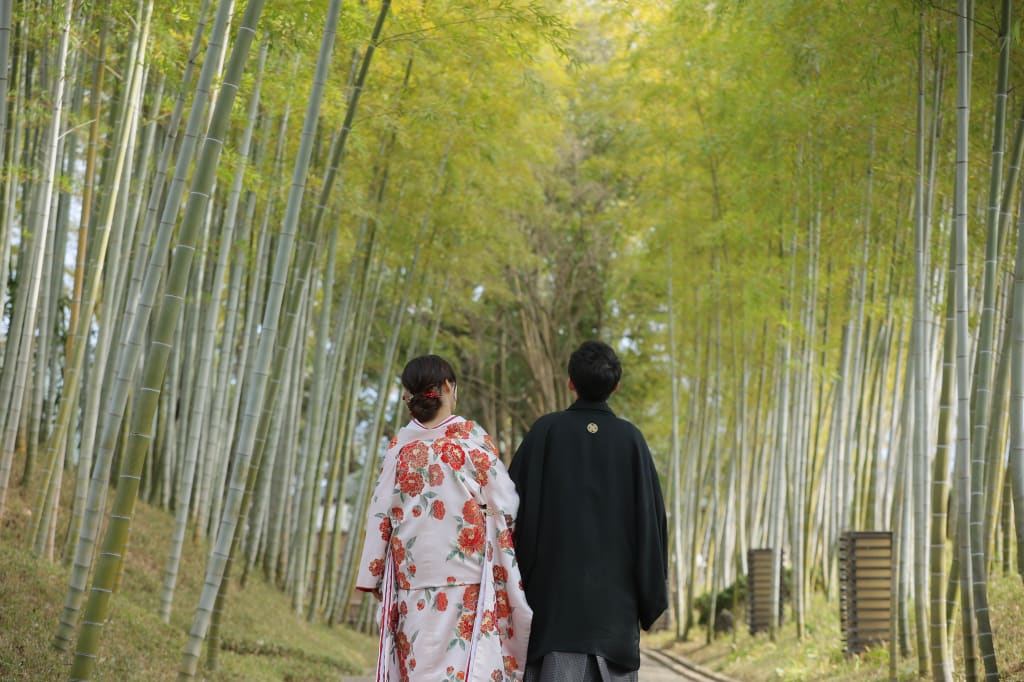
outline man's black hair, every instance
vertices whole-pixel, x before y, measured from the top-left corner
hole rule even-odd
[[[618,384],[622,373],[621,364],[613,349],[603,342],[590,340],[585,342],[571,355],[568,366],[568,374],[575,387],[577,395],[580,399],[599,402],[607,400]]]

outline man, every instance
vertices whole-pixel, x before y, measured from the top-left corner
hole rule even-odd
[[[622,367],[612,348],[602,342],[586,341],[572,355],[568,365],[569,388],[578,398],[567,410],[543,416],[533,425],[515,454],[509,471],[520,495],[515,545],[528,602],[534,611],[524,682],[622,682],[638,680],[640,627],[647,630],[667,607],[667,527],[660,483],[644,437],[633,424],[616,417],[605,401],[618,388]]]

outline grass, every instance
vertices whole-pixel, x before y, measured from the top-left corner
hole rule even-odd
[[[774,643],[764,634],[751,636],[745,623],[738,622],[736,635],[722,635],[711,644],[706,644],[706,631],[702,628],[693,630],[690,642],[675,642],[672,632],[657,633],[646,638],[646,644],[654,648],[666,649],[729,677],[747,682],[826,680],[830,682],[857,682],[889,679],[889,657],[887,649],[872,650],[860,656],[844,657],[836,602],[827,602],[822,594],[813,594],[807,614],[806,638],[802,641],[797,640],[795,629],[787,610],[787,621]],[[998,663],[1002,680],[1024,682],[1024,585],[1018,576],[997,574],[990,579],[989,590],[990,610]],[[897,675],[900,680],[918,680],[916,655],[898,660]],[[964,680],[959,627],[953,639],[955,680]],[[984,673],[979,660],[979,672]]]
[[[174,520],[169,514],[139,503],[121,587],[113,599],[111,619],[105,629],[95,679],[121,682],[174,680],[205,571],[206,548],[187,539],[170,624],[164,624],[157,616],[163,568]],[[375,662],[376,639],[345,628],[309,624],[294,614],[287,596],[254,576],[243,590],[234,582],[229,596],[218,672],[200,669],[200,677],[213,682],[283,680],[294,682],[330,679],[366,672]],[[691,642],[675,642],[670,631],[644,636],[645,646],[667,649],[735,679],[752,682],[811,680],[854,682],[888,679],[888,652],[882,649],[851,658],[843,657],[837,606],[815,593],[808,608],[806,640],[797,642],[791,618],[774,643],[766,635],[751,636],[740,621],[735,636],[725,634],[707,646],[703,629],[694,629]],[[70,657],[51,648],[50,641],[59,617],[69,576],[64,567],[33,557],[26,548],[31,506],[23,489],[13,489],[0,531],[0,678],[3,682],[67,680]],[[997,575],[990,581],[989,594],[998,661],[1003,680],[1024,681],[1024,586],[1018,577]],[[899,661],[899,679],[916,679],[916,657]],[[963,679],[959,639],[954,638],[957,679]]]
[[[162,623],[157,614],[164,564],[173,526],[171,515],[140,503],[137,509],[121,587],[112,600],[111,618],[104,632],[95,680],[146,681],[175,680],[205,571],[206,547],[186,540],[170,625]],[[210,672],[200,667],[199,678],[214,681],[255,681],[286,680],[290,682],[337,679],[344,674],[361,674],[374,665],[377,639],[343,628],[309,624],[291,610],[289,597],[254,575],[243,590],[235,580],[228,596],[218,671]],[[63,566],[33,557],[26,547],[31,504],[23,490],[11,490],[0,536],[0,681],[67,680],[71,657],[52,648],[50,641],[62,608],[69,572]]]

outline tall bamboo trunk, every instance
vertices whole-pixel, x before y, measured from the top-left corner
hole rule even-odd
[[[129,393],[138,365],[158,289],[164,278],[164,270],[188,171],[192,163],[203,112],[214,75],[213,60],[205,60],[200,75],[192,108],[158,231],[149,260],[140,249],[139,262],[148,261],[143,277],[142,267],[138,268],[139,296],[137,303],[126,308],[123,326],[128,330],[117,358],[115,378],[106,401],[106,409],[83,516],[81,529],[76,542],[71,576],[62,612],[53,641],[55,647],[65,651],[70,644],[93,565],[95,544],[106,500],[113,457],[121,428]],[[184,111],[184,95],[176,103],[169,125],[170,136],[165,140],[147,208],[147,222],[160,216],[162,176],[173,151],[177,125]],[[232,0],[223,0],[209,40],[211,49],[223,41]],[[203,32],[204,3],[193,39],[191,56],[197,54]],[[183,82],[190,82],[193,59],[187,61]],[[92,447],[90,438],[82,447]]]
[[[709,542],[713,548],[706,553],[708,581],[710,598],[707,619],[706,642],[710,644],[714,637],[718,590],[721,583],[721,570],[727,563],[724,553],[723,541],[724,529],[720,517],[720,476],[723,446],[719,433],[719,426],[722,422],[721,331],[720,315],[721,305],[716,305],[714,341],[714,371],[712,377],[712,401],[715,406],[714,412],[709,462],[711,469],[711,504],[709,509],[708,528]],[[717,257],[717,253],[712,259],[714,298],[717,302],[720,296]],[[783,457],[782,450],[778,455]]]
[[[12,61],[10,57],[12,5],[14,0],[0,0],[0,91],[3,95],[0,100],[0,163],[4,168],[8,168],[8,154],[12,154],[12,150],[17,148],[15,135],[19,126],[8,127],[10,82],[12,74],[17,85],[17,59]],[[13,222],[13,190],[19,183],[17,170],[10,169],[0,202],[0,305],[4,310],[7,305],[8,288],[7,284],[11,246],[11,226]],[[20,89],[15,88],[19,91],[14,96],[15,103],[13,111],[16,115],[19,110]],[[7,342],[5,338],[0,347],[2,353]],[[9,136],[16,144],[8,144]]]
[[[326,525],[330,499],[325,499],[320,507],[320,482],[323,476],[323,466],[326,453],[322,449],[323,421],[323,404],[326,385],[325,366],[331,316],[331,304],[334,282],[334,270],[338,230],[333,230],[329,241],[323,278],[324,295],[319,313],[318,328],[314,333],[316,341],[310,390],[311,404],[307,427],[303,432],[301,447],[305,452],[306,469],[302,474],[303,486],[300,515],[299,548],[295,555],[300,561],[296,585],[293,594],[293,606],[299,614],[304,610],[309,578],[314,588],[313,598],[309,599],[306,617],[312,622],[318,607],[315,597],[316,576],[309,574],[319,572],[315,560],[317,521],[317,507],[321,508],[320,523]]]
[[[227,421],[219,430],[220,452],[216,460],[207,463],[209,471],[202,477],[196,504],[197,521],[194,527],[195,538],[200,538],[204,534],[211,540],[215,539],[225,496],[225,489],[231,463],[230,455],[236,439],[244,388],[241,381],[232,391],[230,403],[226,408]],[[258,343],[264,290],[267,284],[267,271],[270,266],[271,245],[273,241],[270,224],[278,199],[275,193],[265,204],[258,237],[253,245],[252,258],[255,266],[249,274],[246,298],[244,327],[241,333],[241,344],[233,370],[236,376],[246,377],[251,374],[256,360],[254,349]],[[279,177],[284,155],[284,149],[290,108],[287,104],[280,122],[278,143],[274,158],[275,176]],[[268,118],[267,123],[268,131],[272,123]]]
[[[977,339],[974,381],[970,386],[972,393],[973,418],[969,423],[972,428],[970,439],[971,464],[969,477],[971,492],[969,509],[973,592],[978,644],[983,661],[987,680],[999,680],[989,614],[984,540],[985,486],[985,456],[992,375],[992,362],[995,319],[996,268],[998,255],[998,203],[1002,173],[1003,143],[1005,124],[1005,105],[1009,63],[1009,42],[1010,0],[1003,0],[1000,34],[1000,60],[997,89],[996,118],[993,145],[989,208],[988,212],[981,324]],[[962,256],[966,262],[967,237],[965,233],[961,238]]]
[[[931,669],[931,653],[928,635],[928,602],[923,596],[928,593],[929,542],[927,447],[930,422],[928,399],[930,386],[929,371],[930,366],[927,321],[927,290],[928,270],[925,254],[927,250],[924,183],[925,161],[924,139],[925,133],[924,57],[925,51],[924,16],[922,11],[919,29],[916,156],[917,170],[914,201],[915,211],[914,327],[912,340],[914,385],[913,444],[913,474],[914,562],[915,626],[919,676],[926,677]]]
[[[674,325],[672,246],[671,240],[667,248],[667,295],[669,354],[672,414],[671,443],[672,538],[673,550],[673,567],[675,626],[676,637],[681,639],[683,631],[685,604],[683,586],[684,566],[683,562],[682,483],[682,469],[680,439],[680,428],[679,383]]]
[[[368,339],[369,335],[359,317],[375,307],[364,287],[375,249],[376,222],[367,215],[360,220],[354,248],[350,257],[344,286],[333,327],[336,331],[331,343],[335,351],[328,370],[333,386],[330,393],[336,399],[328,412],[331,416],[327,430],[330,437],[325,443],[325,450],[330,456],[326,501],[335,505],[336,511],[330,524],[322,524],[318,543],[319,551],[314,579],[314,603],[322,603],[327,622],[335,622],[335,611],[340,600],[336,587],[340,561],[339,550],[343,525],[342,516],[347,504],[345,494],[350,467],[351,448],[348,439],[349,412],[356,401],[356,392],[360,384],[357,376],[349,380],[347,375],[355,367],[362,367],[365,357],[365,345],[359,339]],[[375,214],[379,214],[387,183],[386,160],[390,144],[385,137],[379,146],[378,157],[383,167],[374,171],[368,199],[376,203]],[[360,291],[358,305],[353,305],[356,288]],[[351,348],[360,349],[357,356]],[[332,244],[337,235],[335,231],[332,235]],[[353,334],[348,330],[361,330]]]
[[[8,100],[7,94],[10,90],[8,73],[9,67],[12,9],[13,0],[0,0],[0,93],[4,93],[0,100],[0,164],[7,165],[5,156],[7,135]],[[6,277],[0,279],[0,283],[6,288]],[[6,245],[7,234],[6,230],[2,232]],[[6,255],[6,249],[1,252]]]
[[[969,345],[968,327],[967,240],[968,216],[967,169],[970,102],[971,44],[973,0],[958,0],[957,39],[957,138],[954,216],[956,327],[956,356],[957,421],[956,460],[958,503],[957,541],[959,546],[958,559],[962,600],[963,634],[965,672],[968,680],[976,679],[976,654],[974,642],[977,635],[972,573],[970,533],[971,503],[971,469],[969,460],[971,452]]]
[[[778,353],[779,358],[778,367],[779,374],[776,409],[777,425],[777,445],[772,456],[773,472],[770,497],[771,501],[770,538],[772,553],[771,588],[769,635],[773,642],[777,639],[780,626],[779,617],[782,595],[780,590],[783,566],[783,546],[785,535],[785,519],[787,500],[787,491],[785,467],[789,450],[789,381],[792,344],[789,325],[782,330]],[[787,314],[789,306],[788,300],[783,300],[782,305],[783,317]],[[792,276],[788,286],[788,292],[792,292]]]
[[[1008,468],[1009,480],[1012,489],[1017,555],[1017,569],[1020,576],[1024,579],[1024,213],[1018,219],[1016,256],[1014,270],[1014,282],[1012,296],[1012,306],[1010,314],[1012,334],[1010,406],[1010,447]]]
[[[810,367],[804,367],[803,371],[795,372],[791,413],[793,444],[785,455],[789,464],[790,478],[792,485],[790,499],[790,545],[792,573],[792,609],[798,640],[802,641],[806,634],[806,575],[805,546],[808,529],[806,510],[806,461],[809,455],[809,389],[812,381]],[[790,280],[792,288],[791,297],[797,298],[797,249],[799,225],[795,223],[791,249],[792,257]],[[813,316],[813,305],[809,313],[794,305],[792,309],[792,328],[798,328],[806,322],[808,315]],[[802,339],[794,354],[807,359],[813,336],[813,325],[811,335]],[[813,263],[813,256],[809,254],[808,262]],[[813,287],[813,282],[809,281],[806,287]]]
[[[78,396],[94,308],[98,298],[107,255],[107,245],[113,233],[113,245],[117,248],[125,222],[117,220],[117,208],[126,198],[130,188],[129,181],[122,183],[125,169],[130,163],[143,87],[144,55],[153,3],[144,6],[140,3],[130,60],[131,68],[116,137],[116,153],[109,182],[111,190],[105,198],[105,214],[99,228],[99,240],[94,246],[90,263],[90,278],[84,293],[84,307],[73,337],[73,352],[65,369],[64,388],[70,399],[62,401],[54,429],[47,443],[44,475],[41,492],[36,504],[36,523],[32,542],[34,554],[50,556],[47,547],[52,547],[50,523],[56,513],[65,451],[76,401],[69,396]],[[107,287],[116,292],[116,287]]]
[[[947,577],[943,568],[946,558],[946,532],[948,520],[947,498],[951,485],[949,478],[950,453],[953,447],[953,426],[955,418],[954,388],[955,384],[956,336],[955,277],[953,272],[946,280],[946,297],[945,330],[943,338],[942,373],[937,440],[933,465],[931,509],[932,515],[930,533],[931,543],[930,616],[932,659],[932,677],[935,682],[952,680],[952,662],[948,644],[949,636],[945,584]],[[954,261],[952,251],[947,265],[952,269]]]
[[[321,306],[316,350],[313,362],[313,410],[308,431],[313,431],[307,443],[311,451],[320,454],[315,473],[318,484],[324,474],[324,465],[334,460],[328,457],[332,452],[325,447],[324,412],[325,393],[328,386],[327,365],[329,360],[328,351],[335,274],[336,254],[338,246],[338,230],[333,230],[330,235],[327,248],[327,260],[322,285],[325,294]],[[320,611],[326,561],[326,531],[329,526],[329,514],[332,503],[335,481],[328,477],[328,486],[321,503],[319,517],[315,512],[309,516],[309,535],[316,540],[310,544],[309,560],[311,567],[310,585],[312,589],[306,613],[307,620],[313,622]],[[340,512],[340,506],[335,513],[335,522],[340,521],[337,516]],[[316,485],[317,497],[318,502],[320,486]],[[314,521],[319,518],[319,529]]]
[[[77,235],[77,250],[76,263],[69,314],[65,367],[72,365],[73,346],[80,314],[92,214],[92,205],[95,187],[97,151],[99,143],[100,121],[106,54],[106,46],[110,23],[103,19],[101,23],[99,42],[90,97],[90,115],[92,122],[90,126],[86,151],[84,184],[82,197],[80,226]],[[92,450],[87,444],[83,427],[82,445],[79,450],[74,502],[68,536],[69,541],[64,558],[66,564],[70,566],[73,556],[73,538],[77,538],[80,533],[92,461]]]
[[[1009,403],[1008,392],[1012,347],[1012,322],[1007,301],[1006,319],[1000,322],[1002,330],[999,336],[998,355],[992,389],[989,416],[990,421],[985,449],[985,462],[984,499],[985,505],[982,511],[982,544],[987,576],[990,571],[993,559],[992,552],[1007,472],[1006,461],[1008,444],[1007,429]],[[1012,277],[1005,276],[1009,283],[1000,289],[1012,290]]]
[[[194,679],[201,648],[219,592],[224,589],[223,582],[227,562],[236,543],[237,525],[243,511],[243,496],[255,486],[255,476],[250,477],[249,469],[264,401],[281,314],[284,289],[294,248],[296,231],[317,127],[321,102],[329,69],[341,0],[331,0],[297,155],[283,223],[278,242],[270,288],[268,292],[253,374],[245,378],[245,408],[237,442],[233,454],[231,480],[223,510],[214,548],[207,565],[206,579],[179,670],[179,680]],[[292,318],[286,317],[283,337],[287,342],[292,332]]]
[[[262,0],[251,0],[247,6],[220,92],[194,175],[177,244],[173,252],[167,283],[144,368],[143,382],[133,410],[133,424],[124,455],[110,522],[107,528],[81,630],[71,674],[73,679],[89,679],[94,671],[101,630],[109,615],[109,603],[128,537],[142,470],[152,437],[154,418],[174,338],[179,326],[182,303],[189,277],[196,241],[204,219],[232,109],[262,6]]]
[[[210,300],[204,312],[202,324],[202,339],[199,350],[200,361],[197,370],[197,394],[192,409],[193,413],[189,423],[189,433],[183,466],[175,502],[176,506],[175,525],[164,575],[159,615],[164,622],[169,622],[175,586],[192,496],[194,474],[204,428],[209,396],[209,378],[213,372],[213,359],[222,287],[230,255],[234,248],[233,238],[243,179],[257,117],[263,73],[268,47],[264,45],[260,52],[253,91],[250,98],[248,121],[239,148],[239,163],[236,169],[228,208],[218,240],[219,250],[213,278]]]
[[[32,343],[35,331],[42,274],[46,269],[44,255],[50,228],[50,215],[56,183],[58,140],[64,114],[65,92],[65,75],[68,61],[70,28],[74,2],[67,0],[64,6],[64,14],[57,52],[57,72],[53,87],[49,121],[41,148],[40,171],[41,181],[32,197],[33,207],[30,217],[33,237],[31,241],[32,256],[26,269],[19,271],[19,286],[15,301],[17,320],[11,322],[0,390],[0,408],[5,418],[0,418],[0,433],[3,439],[0,445],[0,519],[5,509],[9,478],[26,391],[25,387],[32,355]],[[21,273],[28,273],[27,281],[23,281]],[[12,342],[13,337],[20,340],[16,343]]]

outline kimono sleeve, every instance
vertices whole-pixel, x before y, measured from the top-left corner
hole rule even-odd
[[[367,511],[364,542],[356,585],[356,589],[363,591],[376,592],[380,590],[388,547],[392,531],[392,524],[390,516],[390,510],[393,499],[397,462],[397,451],[389,450],[385,455],[370,504]]]
[[[667,581],[668,558],[667,547],[667,523],[662,491],[653,459],[643,438],[638,432],[636,436],[638,452],[638,473],[636,481],[636,499],[640,507],[637,511],[637,588],[640,623],[643,630],[648,630],[668,606]]]
[[[480,495],[490,514],[505,516],[507,523],[511,526],[514,522],[519,508],[519,498],[514,484],[497,450],[489,436],[478,428],[473,435],[482,445],[481,449],[486,452],[489,460],[488,474],[485,482],[480,489]]]

